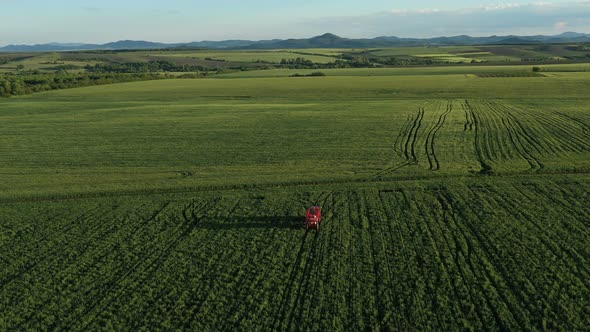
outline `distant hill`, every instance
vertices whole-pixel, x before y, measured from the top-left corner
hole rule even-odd
[[[535,36],[503,36],[473,37],[465,35],[446,37],[424,38],[401,38],[393,36],[383,36],[370,39],[352,39],[340,37],[334,34],[328,33],[310,38],[298,39],[280,39],[256,41],[242,40],[206,41],[173,44],[142,41],[125,40],[103,44],[63,43],[54,43],[31,45],[11,45],[0,47],[0,52],[70,51],[79,50],[130,50],[153,49],[188,49],[201,48],[224,49],[264,49],[283,48],[287,49],[302,48],[361,48],[432,45],[443,46],[505,44],[513,45],[518,44],[565,43],[590,43],[590,34],[586,34],[574,32],[566,32],[558,35],[550,36],[539,35]]]
[[[101,48],[110,49],[148,49],[167,48],[171,46],[169,44],[144,41],[123,40],[121,41],[113,42],[101,45],[100,44]]]

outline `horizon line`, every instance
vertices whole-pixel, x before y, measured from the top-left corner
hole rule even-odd
[[[8,44],[0,45],[0,48],[4,48],[10,46],[36,46],[57,44],[58,45],[63,45],[72,44],[81,46],[84,45],[93,45],[102,46],[109,44],[123,42],[143,42],[159,44],[174,45],[180,46],[184,44],[210,42],[243,41],[257,42],[278,40],[302,40],[320,37],[328,35],[332,35],[343,39],[358,40],[370,40],[380,38],[393,38],[419,40],[425,40],[441,38],[466,37],[475,38],[498,37],[534,37],[538,36],[553,37],[571,33],[586,35],[590,35],[590,33],[573,31],[566,31],[561,33],[553,35],[549,34],[517,35],[518,34],[499,35],[495,34],[491,35],[471,35],[467,34],[443,35],[432,37],[401,37],[393,35],[381,35],[373,37],[368,37],[354,38],[346,37],[333,33],[329,32],[305,38],[294,38],[290,37],[286,38],[260,39],[241,39],[235,38],[212,40],[196,40],[185,42],[168,42],[154,41],[142,39],[121,39],[104,43],[82,42],[59,42],[55,41],[51,42],[30,44]]]

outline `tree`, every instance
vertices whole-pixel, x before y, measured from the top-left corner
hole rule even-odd
[[[21,95],[26,93],[25,87],[21,81],[17,80],[14,80],[12,84],[12,95]]]
[[[0,96],[2,96],[6,97],[11,95],[12,89],[10,81],[7,79],[5,79],[0,86]]]
[[[23,64],[19,64],[16,66],[16,70],[23,70],[25,68]]]

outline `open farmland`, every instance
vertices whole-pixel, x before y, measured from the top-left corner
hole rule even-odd
[[[191,51],[161,52],[158,54],[154,54],[154,52],[146,52],[145,55],[159,55],[176,57],[218,60],[234,62],[249,63],[258,62],[279,63],[284,59],[302,58],[317,63],[324,63],[333,62],[337,59],[336,54],[333,58],[328,52],[326,55],[318,54],[311,54],[310,52],[296,51],[280,51],[276,50],[254,51],[218,51],[204,50],[202,51]]]
[[[462,46],[426,46],[375,48],[307,48],[250,50],[246,49],[197,49],[111,50],[82,50],[63,52],[36,52],[0,53],[0,74],[35,72],[39,74],[49,74],[58,72],[81,73],[87,71],[86,67],[99,65],[114,66],[134,65],[145,64],[164,62],[171,66],[185,67],[180,72],[199,71],[207,71],[211,74],[221,71],[253,70],[262,68],[273,69],[297,68],[301,69],[356,68],[388,68],[404,70],[413,70],[407,66],[421,66],[442,65],[455,66],[458,71],[462,69],[456,65],[475,64],[493,66],[502,65],[508,70],[507,64],[553,64],[586,66],[590,55],[587,44],[554,44],[552,45],[496,45]],[[164,71],[170,71],[160,67]]]
[[[554,45],[488,45],[470,46],[404,47],[377,49],[368,50],[369,54],[381,57],[400,57],[400,56],[428,58],[442,60],[449,58],[448,62],[467,62],[472,61],[479,62],[504,63],[508,62],[512,63],[532,61],[546,61],[585,58],[587,53],[583,47],[576,48],[565,44],[556,44]]]
[[[137,330],[142,329],[243,330],[584,330],[590,323],[590,100],[590,74],[542,71],[532,78],[512,73],[531,72],[530,67],[470,67],[404,69],[326,69],[327,77],[286,78],[302,69],[234,73],[212,79],[148,81],[55,91],[0,100],[0,330]],[[306,232],[302,225],[305,209],[314,203],[322,206],[326,217],[319,232]]]
[[[102,62],[95,59],[70,59],[62,53],[35,53],[13,54],[3,55],[7,59],[4,61],[0,61],[0,73],[10,73],[18,70],[17,66],[22,66],[23,69],[30,70],[37,70],[47,72],[59,70],[59,68],[64,68],[71,72],[80,72],[84,66],[97,64]]]

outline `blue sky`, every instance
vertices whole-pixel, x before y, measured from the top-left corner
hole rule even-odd
[[[121,1],[105,0],[101,1],[31,0],[0,0],[0,45],[57,42],[76,42],[99,43],[127,39],[169,42],[182,42],[206,40],[243,39],[302,38],[329,32],[350,38],[382,36],[421,37],[466,34],[477,36],[497,34],[555,34],[566,31],[573,31],[590,33],[590,1],[577,1],[573,0],[534,2],[529,0],[515,0],[502,2],[453,0],[441,1],[329,0],[215,0]]]

